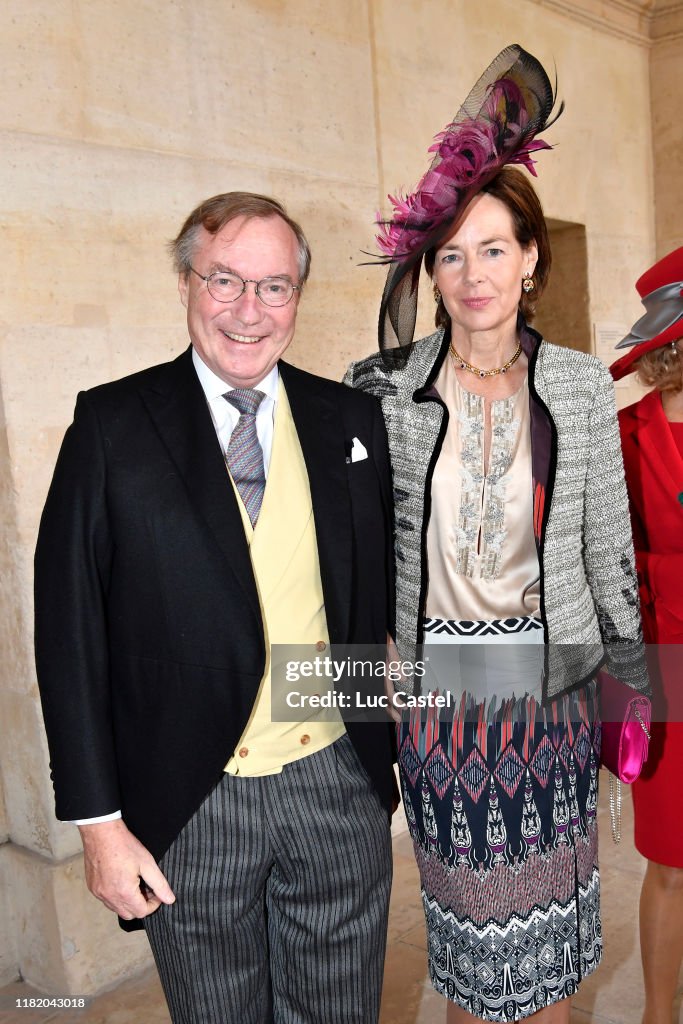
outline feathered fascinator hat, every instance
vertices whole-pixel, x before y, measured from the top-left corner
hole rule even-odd
[[[436,136],[429,152],[434,154],[431,165],[413,192],[405,196],[389,196],[395,212],[390,220],[379,220],[377,243],[383,255],[379,262],[390,265],[379,312],[379,341],[381,350],[400,349],[391,356],[393,362],[406,360],[405,348],[412,343],[416,319],[419,276],[424,254],[446,237],[454,222],[475,195],[507,164],[523,164],[535,176],[533,153],[553,147],[536,137],[558,118],[564,108],[563,103],[551,121],[556,94],[540,61],[514,43],[499,54],[479,79],[452,122]]]
[[[615,382],[635,370],[635,361],[644,354],[683,338],[683,246],[664,257],[642,275],[635,284],[646,311],[644,315],[635,323],[628,335],[617,344],[616,349],[629,350],[612,364],[610,371]]]

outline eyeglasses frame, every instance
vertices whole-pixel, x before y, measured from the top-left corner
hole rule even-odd
[[[246,284],[251,283],[255,283],[255,293],[261,302],[268,308],[283,308],[290,303],[294,296],[294,292],[301,291],[301,285],[290,283],[293,290],[286,302],[276,305],[266,302],[261,295],[259,291],[259,285],[266,281],[273,280],[281,275],[273,275],[269,277],[265,277],[260,280],[250,279],[244,279],[238,274],[232,271],[215,271],[211,274],[207,275],[200,274],[195,268],[190,265],[189,269],[205,282],[208,291],[212,298],[222,304],[229,304],[236,301],[246,292]],[[214,296],[209,287],[209,282],[211,278],[222,273],[228,274],[230,276],[241,280],[243,285],[242,290],[235,298],[228,300],[219,299]],[[281,279],[285,280],[284,275]]]

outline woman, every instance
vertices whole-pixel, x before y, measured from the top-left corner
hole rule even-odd
[[[404,801],[421,875],[432,983],[448,999],[448,1022],[533,1019],[544,1024],[569,1021],[569,998],[601,959],[596,811],[599,744],[592,677],[603,655],[603,641],[618,641],[606,651],[611,672],[643,685],[627,654],[639,635],[636,583],[612,386],[607,370],[594,358],[550,345],[526,325],[551,268],[547,230],[537,196],[524,175],[507,164],[531,163],[530,152],[549,146],[534,137],[547,125],[554,100],[548,77],[535,59],[514,45],[501,53],[475,87],[455,121],[437,139],[434,162],[411,197],[395,200],[396,214],[379,239],[390,265],[380,316],[385,352],[351,366],[346,381],[381,397],[392,453],[396,507],[397,647],[406,658],[424,643],[424,658],[437,665],[438,687],[456,691],[457,714],[452,719],[436,708],[399,726],[399,753]],[[412,344],[417,282],[423,257],[435,289],[437,332]]]
[[[649,1024],[670,1024],[683,955],[683,825],[680,814],[680,787],[683,776],[683,693],[681,661],[674,645],[683,643],[683,354],[683,246],[660,260],[635,283],[647,312],[618,347],[629,349],[611,368],[616,381],[634,370],[651,392],[619,415],[642,604],[645,640],[659,646],[659,682],[649,759],[642,776],[633,786],[636,848],[649,860],[640,899],[640,929],[646,1000],[643,1020]]]

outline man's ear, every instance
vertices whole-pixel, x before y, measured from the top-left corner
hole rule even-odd
[[[188,305],[189,281],[189,274],[180,272],[178,276],[178,290],[181,302],[186,309]]]

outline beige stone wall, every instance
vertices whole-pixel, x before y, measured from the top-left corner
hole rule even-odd
[[[651,69],[653,150],[654,160],[654,176],[656,195],[656,216],[657,256],[662,256],[683,244],[683,133],[681,129],[681,97],[683,93],[683,8],[679,14],[676,34],[674,38],[657,41],[653,47]]]
[[[12,883],[12,876],[9,861],[9,852],[12,847],[9,842],[9,829],[4,804],[4,794],[0,779],[0,987],[16,978],[18,960],[16,934],[9,897],[10,887]]]
[[[683,90],[683,5],[669,0],[657,0],[651,27],[652,45],[650,55],[651,125],[655,222],[655,250],[650,259],[644,258],[633,281],[657,259],[683,244],[683,135],[681,131],[680,100]],[[620,406],[639,398],[645,391],[630,376],[628,387],[618,390],[617,395]],[[643,306],[635,305],[637,318]]]
[[[553,221],[549,226],[549,235],[555,271],[551,273],[547,287],[539,304],[534,326],[545,337],[555,342],[586,352],[591,352],[593,345],[590,319],[587,250],[585,228],[581,225]]]
[[[121,935],[110,916],[83,891],[76,830],[55,822],[32,658],[31,560],[38,520],[57,450],[78,390],[167,358],[187,345],[182,313],[163,246],[198,199],[233,188],[261,190],[282,198],[309,233],[314,252],[313,277],[302,304],[293,361],[337,377],[350,359],[374,349],[377,304],[384,273],[376,267],[359,267],[361,249],[373,249],[372,215],[388,190],[413,185],[426,166],[430,139],[450,118],[474,79],[502,46],[517,39],[557,70],[567,111],[547,137],[558,145],[555,154],[541,154],[539,188],[550,217],[586,227],[588,318],[631,321],[638,314],[633,281],[654,253],[653,177],[649,128],[648,51],[636,35],[615,34],[586,17],[574,22],[553,5],[532,0],[424,1],[392,0],[258,0],[151,3],[128,0],[5,0],[0,17],[3,88],[0,92],[1,216],[5,276],[0,334],[0,639],[1,774],[7,808],[0,827],[0,883],[0,981],[21,972],[42,989],[89,993],[147,962],[144,940]],[[420,324],[428,331],[431,311],[426,301]]]

